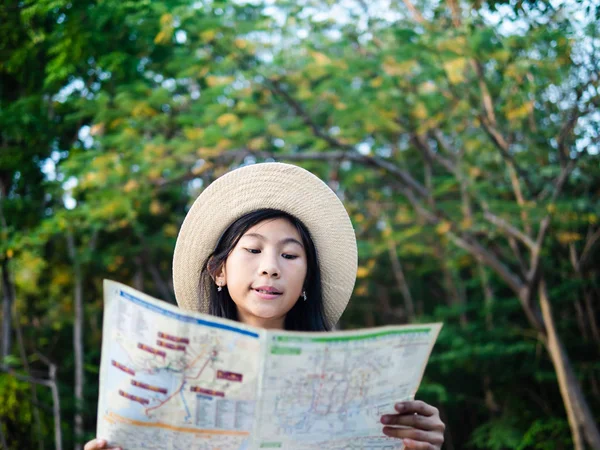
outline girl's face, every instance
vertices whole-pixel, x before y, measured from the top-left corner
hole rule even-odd
[[[300,235],[295,227],[287,220],[281,218],[259,222],[249,229],[240,239],[228,257],[222,269],[215,278],[216,283],[226,287],[237,308],[239,320],[244,323],[264,328],[274,328],[283,329],[286,315],[302,295],[303,286],[307,271],[307,259]]]

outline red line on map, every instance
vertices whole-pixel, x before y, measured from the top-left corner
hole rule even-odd
[[[224,392],[216,391],[209,389],[199,388],[201,387],[196,386],[192,386],[190,390],[194,392],[205,394],[213,396],[224,397],[225,393]]]
[[[155,349],[149,346],[142,343],[138,343],[137,346],[138,348],[155,355],[163,357],[163,358],[166,357],[166,352]]]
[[[135,376],[135,371],[118,362],[114,360],[111,360],[111,364],[124,372],[125,372],[131,375]]]
[[[131,380],[132,385],[137,387],[155,392],[166,394],[167,393],[167,389],[150,385],[136,380]]]
[[[189,344],[189,339],[187,338],[179,337],[160,332],[158,332],[158,336],[163,339],[170,340],[174,342],[180,343]]]
[[[146,409],[146,415],[150,411],[157,408],[161,407],[165,404],[175,396],[181,392],[188,378],[197,379],[199,377],[210,361],[208,358],[202,367],[196,377],[184,377],[181,384],[176,391],[172,392],[174,393],[157,405]],[[190,364],[186,366],[186,369],[193,366],[198,359],[205,355],[202,353]],[[212,356],[216,356],[216,352],[212,352]]]
[[[183,345],[178,345],[167,342],[161,340],[157,340],[157,345],[163,347],[178,351],[185,351],[187,346]]]
[[[223,379],[231,381],[242,382],[243,378],[243,375],[241,374],[230,372],[219,370],[217,372],[217,379]]]
[[[198,379],[203,371],[206,367],[210,361],[210,359],[207,359],[207,360],[202,367],[198,373],[195,377],[190,377],[190,379]],[[197,359],[199,359],[198,357]]]
[[[179,387],[173,394],[157,405],[153,407],[149,408],[146,409],[146,414],[150,411],[154,409],[156,409],[162,406],[166,403],[181,391],[185,383],[185,379],[184,379]]]
[[[118,390],[118,394],[128,399],[143,404],[141,405],[149,404],[149,400],[148,400],[144,398],[132,395],[122,390]]]

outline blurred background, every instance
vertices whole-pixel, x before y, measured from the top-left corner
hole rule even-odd
[[[600,201],[600,7],[596,1],[474,0],[241,0],[237,1],[121,0],[4,0],[0,6],[0,251],[2,307],[0,353],[0,447],[11,449],[79,449],[95,432],[101,338],[103,277],[119,281],[172,303],[171,258],[179,226],[193,200],[214,178],[240,165],[273,160],[299,164],[323,178],[340,197],[351,215],[359,243],[359,274],[351,303],[338,326],[342,329],[434,321],[445,322],[417,397],[438,407],[447,426],[445,449],[599,449],[600,385]]]

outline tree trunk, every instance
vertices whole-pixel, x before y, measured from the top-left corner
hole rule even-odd
[[[391,301],[389,293],[389,289],[385,286],[377,284],[376,286],[377,296],[377,309],[384,324],[391,324],[397,322],[393,319],[394,315],[395,315],[391,305]]]
[[[12,324],[11,315],[13,301],[12,296],[12,292],[13,292],[8,272],[8,260],[3,258],[1,270],[3,298],[2,313],[2,347],[0,357],[0,361],[10,354],[12,335]]]
[[[469,324],[465,310],[466,300],[463,294],[455,282],[455,277],[445,258],[445,251],[442,252],[443,257],[440,259],[442,266],[444,284],[446,289],[450,294],[453,306],[459,306],[462,310],[460,313],[460,322],[463,327]]]
[[[11,348],[12,326],[11,313],[13,300],[12,295],[14,291],[11,285],[11,280],[9,276],[7,256],[3,256],[1,269],[3,298],[2,311],[2,336],[0,352],[0,362],[1,364],[4,358],[9,355]],[[0,179],[0,226],[3,231],[7,231],[7,224],[3,210],[3,202],[6,195],[6,191],[4,183]]]
[[[62,450],[62,435],[61,428],[60,405],[60,401],[57,382],[56,373],[57,372],[56,365],[50,362],[44,355],[37,353],[38,357],[49,367],[49,379],[40,379],[19,374],[9,367],[0,364],[0,370],[6,371],[8,373],[18,379],[29,383],[42,385],[50,388],[51,390],[53,401],[53,411],[55,431],[55,450]]]
[[[582,330],[583,337],[587,340],[587,336],[586,317],[589,322],[589,325],[592,337],[596,344],[600,347],[600,333],[597,322],[589,290],[585,286],[588,276],[584,271],[587,264],[588,256],[598,240],[600,235],[600,228],[593,235],[590,230],[587,235],[590,235],[583,252],[580,258],[578,258],[576,248],[572,242],[569,246],[569,250],[570,260],[579,280],[582,282],[583,302],[585,308],[585,312],[579,302],[575,303],[578,317],[578,321]],[[592,277],[596,274],[591,274]]]
[[[596,344],[600,347],[600,331],[597,324],[596,315],[590,293],[584,288],[583,297],[584,295],[584,302],[586,309],[587,316],[589,321],[592,335]]]
[[[574,304],[579,330],[584,342],[588,342],[588,336],[585,318],[582,305],[579,300],[575,300]]]
[[[490,415],[494,416],[498,414],[501,409],[496,400],[494,393],[492,389],[492,380],[491,376],[487,374],[483,376],[483,387],[485,394],[485,404],[487,408],[490,413]]]
[[[566,408],[575,448],[577,450],[585,450],[584,439],[593,450],[600,450],[600,435],[593,416],[586,401],[565,349],[556,331],[546,287],[545,281],[541,279],[539,287],[539,299],[546,328],[547,339],[545,344],[557,374],[560,391]]]
[[[157,266],[150,259],[149,255],[145,251],[143,255],[144,262],[150,273],[153,281],[159,292],[162,300],[173,303],[173,299],[174,297],[168,285],[163,278]]]
[[[485,302],[486,320],[487,327],[490,331],[494,327],[492,309],[494,301],[494,296],[485,267],[480,260],[477,260],[477,265],[484,295]]]
[[[80,263],[75,244],[75,240],[72,232],[68,232],[67,237],[68,246],[70,255],[73,265],[75,279],[74,288],[74,310],[75,314],[74,327],[73,342],[75,362],[75,395],[76,411],[74,419],[75,443],[75,450],[81,450],[82,446],[81,442],[83,435],[83,415],[84,405],[83,390],[84,378],[83,355],[84,351],[83,346],[83,324],[84,322],[82,290],[83,292],[83,283]]]
[[[39,401],[37,395],[37,385],[31,381],[30,385],[31,391],[31,399],[33,407],[33,415],[38,437],[38,450],[44,450],[45,445],[45,437],[42,430],[41,421],[39,410]],[[23,367],[28,376],[31,377],[31,370],[27,359],[19,315],[15,311],[15,329],[19,351]],[[13,293],[13,298],[17,298],[14,292]]]
[[[133,286],[136,290],[143,291],[144,291],[144,275],[142,262],[140,257],[139,256],[135,258],[136,267],[136,271],[134,275],[133,282]]]
[[[62,433],[61,428],[60,405],[60,401],[56,379],[56,366],[52,363],[49,368],[50,382],[50,386],[52,394],[53,402],[53,410],[55,430],[55,446],[56,450],[62,450]]]
[[[3,422],[0,421],[0,448],[4,449],[8,449],[8,444],[5,437],[3,430],[4,426]]]
[[[403,297],[407,317],[410,322],[415,321],[415,311],[414,302],[404,275],[401,263],[398,257],[397,250],[394,242],[388,239],[388,247],[390,259],[396,280]]]

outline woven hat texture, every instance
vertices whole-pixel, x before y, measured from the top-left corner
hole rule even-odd
[[[209,303],[208,291],[202,292],[200,285],[201,269],[224,231],[236,220],[245,214],[257,209],[270,208],[281,210],[299,219],[307,227],[315,245],[321,273],[325,315],[329,325],[333,326],[338,320],[346,307],[355,283],[357,268],[357,249],[354,230],[344,206],[332,190],[321,180],[309,171],[294,165],[279,163],[261,163],[242,167],[232,171],[217,179],[202,192],[191,207],[181,227],[175,247],[173,263],[173,278],[176,297],[179,306],[184,309],[208,313]]]

